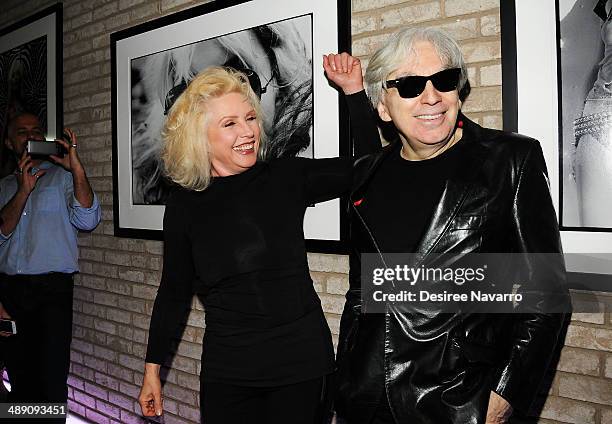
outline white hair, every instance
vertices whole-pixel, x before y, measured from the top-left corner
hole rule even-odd
[[[437,28],[419,27],[411,27],[399,31],[391,35],[383,46],[376,51],[370,60],[365,75],[366,90],[372,103],[376,108],[381,100],[385,82],[391,73],[397,69],[406,59],[416,55],[414,48],[416,43],[424,41],[431,43],[434,47],[443,64],[449,68],[461,68],[461,73],[457,89],[461,100],[465,100],[469,92],[469,84],[467,76],[467,70],[462,53],[457,42],[446,32]]]

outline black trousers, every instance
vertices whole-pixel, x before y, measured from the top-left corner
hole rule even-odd
[[[52,273],[43,275],[27,275],[9,276],[0,273],[0,301],[16,323],[17,334],[0,340],[6,368],[11,386],[8,402],[44,402],[65,403],[67,399],[67,379],[70,361],[70,347],[72,332],[73,274]],[[51,419],[44,422],[50,423]]]
[[[325,416],[324,401],[326,397],[325,377],[315,379],[289,385],[270,387],[251,387],[237,386],[220,383],[202,381],[200,391],[202,424],[321,424]]]

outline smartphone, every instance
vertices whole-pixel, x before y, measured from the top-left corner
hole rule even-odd
[[[0,319],[0,332],[4,332],[13,334],[13,335],[17,333],[16,329],[16,325],[15,321],[4,319]]]
[[[28,153],[32,156],[44,156],[55,155],[61,157],[63,157],[65,153],[67,153],[63,146],[53,141],[47,141],[27,140],[27,149]]]

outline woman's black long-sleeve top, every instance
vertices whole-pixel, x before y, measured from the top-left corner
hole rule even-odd
[[[322,376],[333,370],[333,350],[331,336],[309,274],[303,232],[303,218],[308,205],[337,197],[349,190],[352,180],[352,158],[315,159],[285,158],[257,164],[241,174],[213,179],[212,184],[203,192],[176,189],[167,202],[164,220],[164,263],[162,276],[152,315],[146,361],[161,364],[169,351],[174,333],[195,291],[202,299],[205,309],[206,328],[204,338],[202,379],[246,386],[271,386],[289,384]],[[380,149],[377,134],[372,134],[369,145],[356,146],[356,156]],[[363,105],[363,92],[347,98],[350,109],[355,103]]]

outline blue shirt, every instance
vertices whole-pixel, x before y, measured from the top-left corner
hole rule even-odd
[[[91,208],[82,207],[74,196],[72,174],[61,167],[47,162],[42,162],[38,169],[46,169],[46,174],[40,177],[25,206],[20,219],[12,234],[5,235],[0,232],[0,272],[11,275],[21,274],[32,275],[54,272],[71,273],[78,271],[78,257],[77,236],[78,230],[93,230],[101,220],[100,206],[95,193]],[[10,175],[0,180],[0,209],[8,203],[18,190],[16,175]]]

